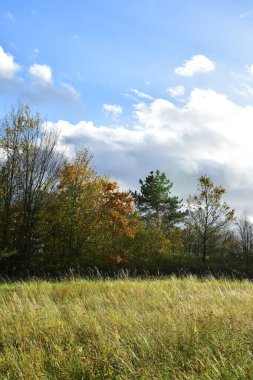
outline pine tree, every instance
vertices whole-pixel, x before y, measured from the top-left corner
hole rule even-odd
[[[168,179],[164,173],[158,170],[154,173],[152,170],[143,182],[141,178],[139,182],[141,186],[140,193],[135,192],[134,195],[137,207],[147,225],[154,224],[160,228],[167,228],[172,226],[181,221],[185,214],[184,212],[180,211],[182,201],[176,196],[171,196],[171,190],[173,183]]]

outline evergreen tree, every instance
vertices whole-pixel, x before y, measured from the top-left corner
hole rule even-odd
[[[133,195],[136,201],[137,208],[148,225],[155,223],[159,228],[167,228],[172,226],[181,221],[185,214],[184,212],[180,211],[182,201],[176,196],[171,196],[171,190],[173,183],[168,179],[164,173],[158,170],[154,173],[152,170],[143,182],[142,178],[139,182],[141,186],[140,193],[135,192]]]

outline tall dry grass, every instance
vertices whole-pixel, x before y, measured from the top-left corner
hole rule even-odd
[[[253,284],[247,281],[241,282],[209,279],[202,281],[190,277],[185,279],[151,280],[74,280],[55,283],[34,281],[24,283],[4,284],[0,285],[0,379],[19,379],[31,380],[42,379],[212,379],[253,379]]]

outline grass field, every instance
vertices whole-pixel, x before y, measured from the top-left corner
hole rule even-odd
[[[242,282],[208,279],[200,281],[190,277],[185,279],[149,280],[74,280],[55,283],[35,281],[0,285],[0,379],[19,379],[31,380],[42,379],[224,379],[253,379],[253,284],[247,281]]]

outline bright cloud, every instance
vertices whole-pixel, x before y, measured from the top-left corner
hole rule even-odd
[[[17,72],[22,68],[14,61],[14,57],[10,54],[5,52],[0,45],[0,80],[1,84],[0,89],[0,94],[15,94],[15,96],[20,96],[37,104],[42,104],[54,101],[59,102],[66,102],[79,103],[80,99],[80,94],[71,84],[62,82],[58,83],[54,83],[51,66],[47,65],[33,64],[28,69],[29,77],[25,79],[16,76]],[[36,47],[33,52],[37,54],[39,51]]]
[[[198,73],[208,73],[215,70],[215,63],[205,56],[203,55],[195,55],[181,66],[175,69],[175,73],[182,76],[186,76],[191,77]]]
[[[29,71],[30,76],[37,82],[44,86],[46,86],[51,85],[53,81],[52,76],[52,70],[50,66],[48,65],[32,64],[34,65],[30,66]]]
[[[104,104],[103,107],[103,109],[106,113],[108,115],[110,114],[115,117],[118,117],[123,111],[122,107],[120,105],[110,104]]]
[[[0,45],[0,79],[9,80],[11,80],[15,78],[16,74],[21,68],[18,64],[14,62],[14,58],[10,53],[6,53]]]
[[[253,112],[253,106],[242,107],[236,104],[223,95],[211,90],[194,89],[191,94],[185,106],[179,107],[164,99],[157,99],[151,103],[139,103],[134,110],[135,121],[132,125],[127,127],[120,125],[118,127],[98,126],[91,122],[81,121],[74,125],[66,121],[60,121],[56,123],[49,123],[51,128],[58,127],[61,131],[61,142],[67,144],[70,149],[80,148],[87,146],[94,153],[96,167],[103,173],[109,173],[123,184],[137,187],[137,181],[151,170],[157,169],[164,170],[175,182],[181,185],[182,196],[187,195],[182,192],[182,188],[187,189],[187,193],[192,190],[198,176],[204,173],[211,175],[217,183],[221,183],[230,189],[229,193],[233,202],[233,206],[243,209],[246,205],[242,204],[243,200],[235,194],[244,192],[244,199],[249,198],[247,206],[253,212],[253,204],[250,197],[253,190],[253,159],[252,146],[253,130],[252,126]]]
[[[63,82],[59,83],[54,83],[51,66],[47,65],[33,64],[29,69],[29,73],[32,80],[32,86],[28,87],[28,95],[35,101],[39,103],[46,103],[54,101],[64,101],[62,102],[70,101],[75,103],[79,102],[80,98],[80,94],[71,84]]]
[[[174,98],[180,97],[184,96],[185,92],[185,90],[184,86],[180,85],[173,87],[169,87],[167,90],[168,93]]]

